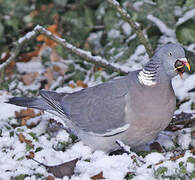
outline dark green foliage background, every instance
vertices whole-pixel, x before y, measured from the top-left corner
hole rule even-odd
[[[32,29],[38,24],[47,27],[55,23],[55,18],[56,14],[59,16],[58,23],[59,30],[63,37],[67,39],[71,43],[79,47],[83,48],[86,41],[90,44],[89,49],[93,54],[97,54],[102,56],[109,60],[124,62],[132,55],[136,47],[139,43],[139,39],[127,40],[133,33],[132,31],[130,35],[125,34],[120,25],[125,23],[114,10],[110,7],[106,1],[102,0],[90,1],[92,0],[13,0],[0,0],[0,54],[7,51],[12,47],[12,43]],[[162,34],[156,26],[151,22],[147,20],[147,15],[152,14],[160,19],[170,28],[174,29],[176,32],[176,37],[179,42],[184,45],[188,45],[195,42],[195,18],[192,18],[179,26],[175,26],[179,17],[175,15],[174,10],[184,8],[184,13],[191,9],[195,8],[195,0],[153,0],[152,3],[143,3],[138,10],[133,8],[132,3],[139,3],[142,1],[136,0],[121,0],[120,3],[130,14],[134,20],[140,23],[142,30],[146,30],[149,39],[154,49],[156,48],[158,40]],[[36,42],[32,42],[28,47],[24,48],[23,51],[29,51],[33,49]],[[114,38],[109,36],[109,32],[114,29],[119,34]],[[59,48],[61,54],[65,57],[72,57],[69,53]],[[91,32],[97,33],[97,39],[88,39]],[[39,15],[31,16],[32,11],[37,11]],[[119,56],[115,57],[119,52],[124,52]],[[52,4],[52,8],[49,8],[49,4]],[[193,54],[189,59],[193,58]]]

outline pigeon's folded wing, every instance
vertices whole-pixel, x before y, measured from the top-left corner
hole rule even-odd
[[[129,91],[128,84],[128,79],[124,77],[112,80],[102,84],[92,87],[67,95],[61,96],[59,99],[57,94],[49,94],[53,92],[46,91],[42,91],[41,94],[42,97],[47,99],[52,105],[57,107],[58,111],[63,112],[68,118],[74,124],[79,128],[85,131],[94,135],[101,136],[111,136],[125,131],[128,129],[129,125],[125,120],[126,94],[127,95]]]

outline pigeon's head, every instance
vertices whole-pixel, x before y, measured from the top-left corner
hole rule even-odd
[[[187,67],[189,71],[190,70],[190,66],[186,58],[185,59],[185,54],[184,50],[179,44],[175,44],[171,43],[172,44],[167,44],[161,47],[156,51],[155,56],[157,56],[161,61],[168,76],[172,78],[178,74],[179,74],[181,78],[185,70],[185,67]]]

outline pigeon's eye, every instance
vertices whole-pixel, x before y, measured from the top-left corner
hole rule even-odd
[[[169,52],[169,56],[172,56],[172,54],[173,53]]]

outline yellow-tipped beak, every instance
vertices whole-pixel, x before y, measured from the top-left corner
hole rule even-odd
[[[185,65],[187,67],[190,72],[191,67],[186,58],[180,58],[182,59],[178,59],[182,64],[179,66],[175,67],[174,71],[175,69],[175,71],[179,69],[184,67]]]
[[[188,62],[184,62],[185,65],[188,69],[190,72],[191,67],[189,63]]]

